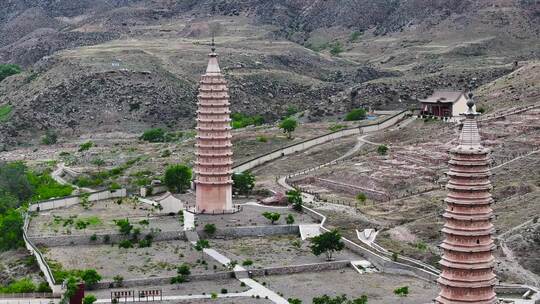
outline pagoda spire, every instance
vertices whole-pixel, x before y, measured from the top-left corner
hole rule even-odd
[[[232,151],[229,100],[229,95],[227,83],[219,68],[218,57],[215,51],[214,39],[212,37],[212,45],[206,72],[201,78],[198,97],[196,151],[197,160],[195,164],[196,206],[196,212],[203,213],[218,213],[232,210]]]
[[[459,139],[458,146],[450,151],[448,193],[445,201],[447,206],[443,215],[445,222],[442,232],[446,235],[441,247],[444,253],[440,263],[443,270],[438,280],[441,290],[435,301],[442,304],[492,304],[497,302],[494,287],[497,281],[493,271],[494,263],[493,251],[495,247],[492,237],[494,229],[491,221],[493,217],[490,177],[490,150],[482,146],[476,119],[479,114],[475,112],[473,94],[469,92],[466,112],[462,130]]]

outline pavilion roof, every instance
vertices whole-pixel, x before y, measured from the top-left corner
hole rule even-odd
[[[454,103],[459,100],[459,99],[463,94],[464,93],[460,91],[442,90],[437,90],[430,96],[424,99],[420,99],[418,100],[422,103]]]

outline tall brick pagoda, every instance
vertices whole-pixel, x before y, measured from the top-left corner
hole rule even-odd
[[[445,223],[442,231],[446,237],[441,246],[444,252],[441,262],[442,272],[438,280],[441,290],[439,296],[435,299],[436,303],[451,304],[471,303],[480,304],[491,304],[497,301],[494,289],[497,280],[493,271],[494,259],[492,252],[495,248],[492,237],[494,229],[491,222],[493,215],[491,207],[493,200],[490,193],[492,187],[489,179],[490,175],[490,150],[482,146],[478,130],[474,107],[473,94],[469,92],[467,104],[468,108],[463,123],[463,127],[459,140],[459,145],[450,151],[448,193],[445,201],[447,205],[444,213]]]
[[[201,78],[198,97],[196,150],[197,160],[195,166],[196,178],[195,182],[196,190],[196,213],[217,213],[233,210],[232,199],[232,151],[229,100],[229,95],[226,81],[221,73],[218,62],[218,56],[215,52],[215,48],[212,41],[212,51],[209,55],[209,60],[206,72]]]

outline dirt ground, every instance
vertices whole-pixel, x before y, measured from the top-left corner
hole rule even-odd
[[[212,273],[226,270],[221,264],[215,263],[213,259],[206,257],[203,259],[207,262],[207,266],[196,262],[202,257],[201,253],[196,251],[187,241],[163,241],[161,242],[154,242],[151,247],[145,248],[129,248],[131,249],[120,248],[116,245],[104,245],[52,247],[45,250],[45,258],[56,261],[62,264],[65,269],[95,269],[101,274],[104,279],[112,280],[115,275],[119,275],[123,276],[125,280],[131,279],[151,277],[172,276],[176,275],[176,268],[182,264],[186,263],[191,266],[192,274]]]
[[[281,225],[285,225],[286,223],[285,218],[290,214],[294,216],[295,224],[306,223],[313,223],[317,222],[313,218],[306,214],[297,212],[290,208],[275,208],[259,206],[242,205],[243,210],[235,214],[223,215],[196,215],[196,223],[201,229],[207,224],[214,224],[217,228],[224,227],[255,226],[260,226],[271,225],[270,221],[263,216],[262,213],[267,212],[280,213],[281,215],[280,219],[274,224]]]
[[[302,241],[298,236],[274,236],[270,237],[264,237],[256,238],[248,237],[231,240],[213,240],[211,246],[232,260],[236,260],[241,266],[245,260],[251,260],[254,265],[248,265],[247,268],[261,268],[291,265],[296,265],[325,262],[325,257],[322,255],[318,257],[312,254],[309,245],[309,241]],[[346,249],[342,251],[334,254],[334,259],[338,261],[341,260],[361,260],[362,257]]]
[[[91,203],[86,209],[81,205],[76,205],[66,208],[62,208],[38,213],[36,217],[33,217],[29,229],[29,235],[91,235],[95,233],[118,233],[118,226],[113,221],[123,219],[128,219],[135,228],[139,228],[143,231],[148,231],[151,229],[157,229],[163,231],[182,231],[182,225],[179,221],[177,216],[158,216],[157,210],[147,204],[143,204],[134,199],[124,198],[119,205],[119,200],[104,200]],[[90,224],[85,228],[77,227],[77,222],[86,222]],[[147,225],[139,223],[145,219],[150,223]]]
[[[347,269],[332,271],[325,271],[314,273],[306,273],[277,276],[269,276],[260,280],[265,282],[269,288],[276,292],[283,293],[283,298],[299,298],[305,303],[311,303],[313,298],[326,294],[330,296],[347,295],[349,299],[358,298],[363,295],[368,295],[368,303],[372,304],[386,304],[395,303],[410,304],[431,303],[431,300],[435,298],[438,292],[438,288],[435,283],[430,283],[417,279],[413,277],[378,273],[364,274],[359,274],[351,269]],[[393,293],[394,289],[408,285],[410,294],[406,297],[398,297]]]

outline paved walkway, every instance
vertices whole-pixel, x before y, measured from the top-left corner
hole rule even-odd
[[[302,241],[303,240],[317,236],[321,234],[320,228],[320,224],[310,224],[308,225],[299,225],[299,228]]]
[[[192,213],[191,212],[183,211],[184,223],[184,231],[194,230],[195,228],[195,215]]]

